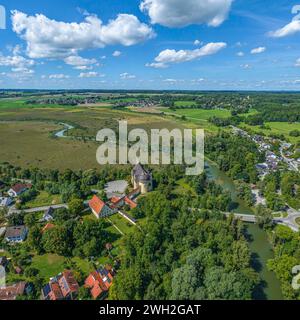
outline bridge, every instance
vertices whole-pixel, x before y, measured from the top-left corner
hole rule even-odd
[[[300,218],[300,212],[293,209],[289,209],[288,212],[288,216],[284,218],[279,217],[274,217],[273,220],[274,223],[284,225],[296,232],[298,232],[300,228],[297,222],[296,223],[297,218]],[[222,213],[228,217],[233,214],[235,218],[240,220],[244,222],[255,223],[256,223],[256,219],[255,215],[250,215],[238,213],[224,212]]]
[[[227,212],[222,212],[228,217],[233,214],[235,218],[236,218],[244,222],[256,223],[256,219],[255,215],[250,215],[237,213]]]

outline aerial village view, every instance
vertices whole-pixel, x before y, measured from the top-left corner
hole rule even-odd
[[[300,5],[280,0],[266,8],[264,1],[232,0],[158,0],[112,1],[30,1],[0,1],[0,304],[10,301],[95,301],[108,303],[112,301],[186,301],[229,300],[273,301],[300,300],[300,90],[299,67]],[[193,133],[191,147],[197,147],[197,133],[202,132],[204,139],[203,168],[196,174],[187,174],[190,163],[179,162],[177,150],[184,146],[186,129]],[[153,131],[158,134],[158,151],[165,152],[160,142],[167,142],[166,150],[170,152],[169,163],[154,158],[154,152],[141,137],[152,137]],[[125,137],[129,150],[125,152],[120,123],[126,123],[128,130]],[[108,148],[102,155],[108,161],[99,161],[99,155],[112,141],[115,149]],[[107,132],[106,138],[100,138],[100,132]]]

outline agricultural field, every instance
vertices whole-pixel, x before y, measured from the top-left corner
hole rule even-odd
[[[150,115],[146,117],[143,114],[135,113],[129,110],[116,110],[105,107],[94,107],[81,106],[75,107],[55,106],[47,107],[35,106],[31,108],[19,107],[22,103],[11,99],[10,102],[0,103],[0,158],[1,162],[8,162],[14,165],[24,167],[33,167],[54,168],[62,170],[69,168],[74,170],[94,168],[98,167],[96,160],[97,143],[93,140],[100,129],[105,128],[118,129],[118,121],[123,120],[128,120],[128,130],[135,128],[143,128],[148,131],[153,128],[159,129],[164,128],[170,129],[178,126],[183,127],[183,125],[177,123],[172,119],[166,119],[157,115]],[[56,138],[53,134],[64,128],[60,123],[68,123],[75,127],[66,134],[72,137],[69,138]]]
[[[256,133],[260,133],[262,132],[266,135],[274,134],[279,135],[283,134],[284,135],[286,140],[290,141],[292,143],[296,143],[300,141],[300,137],[293,137],[289,135],[290,132],[294,130],[299,130],[300,132],[300,123],[277,122],[276,122],[267,122],[265,123],[266,128],[263,128],[260,126],[253,126],[247,125],[243,123],[241,126]]]

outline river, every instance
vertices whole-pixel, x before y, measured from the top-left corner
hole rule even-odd
[[[268,270],[266,264],[269,259],[273,258],[273,251],[271,245],[268,240],[266,232],[262,230],[255,224],[245,223],[247,230],[247,236],[252,256],[252,266],[259,274],[262,281],[260,286],[254,291],[254,299],[265,300],[279,300],[283,299],[279,280],[276,277],[274,273]],[[244,214],[253,214],[253,210],[245,204],[242,200],[238,198],[235,186],[232,179],[228,177],[225,173],[218,169],[217,165],[207,159],[206,164],[206,172],[209,178],[214,180],[218,184],[222,186],[224,190],[229,191],[233,200],[237,204],[233,211],[235,211]]]

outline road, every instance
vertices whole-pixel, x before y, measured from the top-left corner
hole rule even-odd
[[[288,217],[284,218],[274,218],[274,220],[276,223],[285,225],[289,227],[294,231],[298,232],[299,230],[299,226],[296,221],[297,218],[300,218],[300,211],[295,210],[290,208],[287,212],[288,212]]]
[[[68,206],[67,204],[59,204],[57,205],[53,205],[37,207],[28,209],[20,210],[16,209],[15,207],[11,207],[8,212],[8,216],[14,214],[21,213],[22,211],[26,213],[32,213],[45,211],[49,209],[51,206],[54,209],[66,208],[67,210]]]

